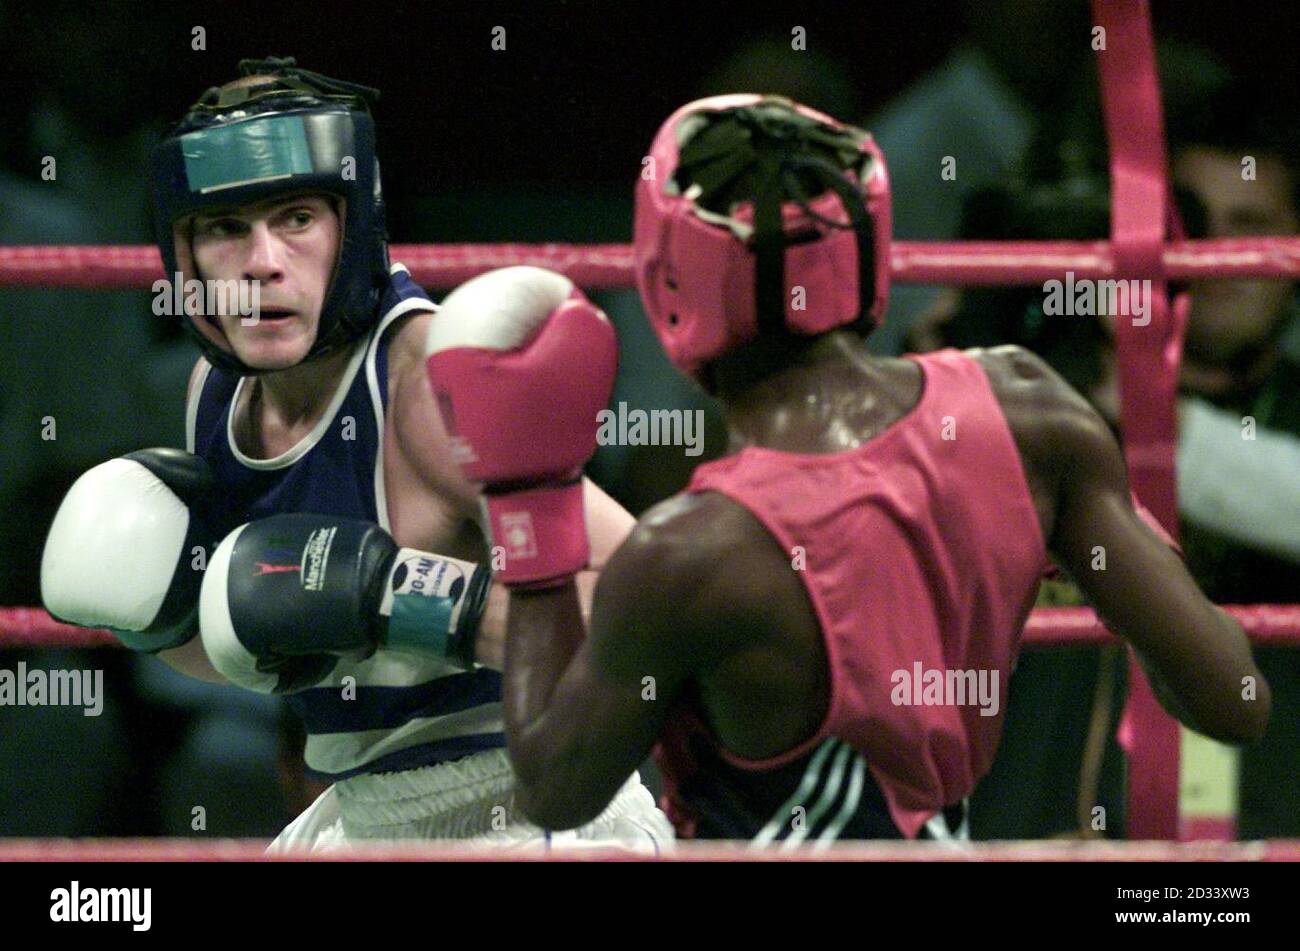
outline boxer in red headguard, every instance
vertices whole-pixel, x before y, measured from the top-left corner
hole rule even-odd
[[[871,356],[855,328],[880,320],[888,291],[889,194],[884,162],[869,135],[786,100],[734,95],[697,102],[675,112],[656,137],[636,196],[636,273],[648,314],[671,360],[719,398],[729,425],[731,454],[698,468],[686,492],[651,509],[605,567],[585,632],[572,579],[586,561],[577,478],[591,451],[613,376],[612,330],[600,315],[558,286],[524,318],[513,308],[447,306],[428,346],[430,375],[468,477],[486,484],[493,533],[508,554],[501,580],[511,587],[504,694],[508,737],[524,810],[549,829],[576,826],[596,816],[657,741],[671,816],[685,835],[824,843],[845,838],[962,836],[965,800],[993,762],[1023,624],[1052,557],[1071,572],[1111,627],[1138,649],[1169,710],[1187,725],[1224,742],[1247,742],[1263,733],[1271,699],[1239,626],[1202,596],[1175,553],[1132,504],[1121,454],[1104,421],[1042,361],[1016,346],[890,359]],[[478,287],[490,297],[493,274]]]

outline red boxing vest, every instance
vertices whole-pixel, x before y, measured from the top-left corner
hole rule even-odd
[[[777,758],[752,762],[718,750],[723,759],[744,770],[765,770],[794,761],[834,735],[862,753],[902,834],[911,839],[934,813],[967,797],[991,766],[1001,734],[1010,678],[1024,625],[1049,561],[1018,451],[1001,408],[979,363],[955,350],[913,356],[924,374],[923,396],[911,412],[857,449],[837,454],[803,455],[752,447],[697,469],[687,492],[719,492],[749,510],[792,556],[819,621],[830,666],[832,694],[827,718],[813,737]],[[672,801],[685,763],[678,763],[667,745],[661,755],[671,813],[689,812],[689,803]],[[982,704],[974,684],[982,677],[987,694]]]

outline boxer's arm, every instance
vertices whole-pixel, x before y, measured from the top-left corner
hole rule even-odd
[[[617,502],[594,483],[584,477],[584,509],[591,554],[589,566],[577,575],[577,588],[583,624],[590,624],[595,590],[602,572],[613,555],[627,539],[636,524],[636,520]]]
[[[200,638],[196,637],[186,644],[170,650],[160,651],[156,656],[169,666],[181,673],[200,680],[216,683],[224,683],[228,682],[212,665],[205,652]],[[207,361],[200,356],[193,368],[187,386],[187,407],[197,396],[195,390]]]
[[[611,557],[601,576],[589,636],[585,636],[574,584],[539,591],[512,589],[505,675],[503,686],[508,740],[521,808],[533,821],[551,830],[577,827],[597,817],[652,748],[686,682],[694,672],[715,661],[707,656],[714,641],[691,620],[691,593],[705,588],[697,570],[683,561],[684,545],[660,545],[652,530],[643,526]]]
[[[447,517],[455,521],[445,526],[451,536],[459,534],[458,528],[468,523],[478,526],[478,488],[466,480],[452,460],[448,448],[450,439],[434,401],[423,364],[423,342],[434,313],[419,312],[404,320],[395,331],[389,353],[390,371],[389,401],[396,446],[406,469],[418,479],[422,491],[446,504]],[[504,645],[507,596],[496,584],[489,591],[476,642],[475,660],[481,664],[500,671],[504,663]],[[490,564],[488,549],[484,547],[472,558]],[[466,551],[453,554],[471,557]]]
[[[1077,407],[1061,414],[1058,451],[1063,462],[1057,517],[1049,547],[1070,572],[1108,626],[1135,647],[1169,712],[1194,730],[1226,743],[1254,742],[1262,735],[1269,719],[1271,696],[1268,684],[1254,664],[1247,639],[1239,625],[1204,596],[1176,553],[1142,521],[1131,503],[1123,456],[1105,423],[1093,410]],[[1104,569],[1099,567],[1098,550],[1105,551]]]

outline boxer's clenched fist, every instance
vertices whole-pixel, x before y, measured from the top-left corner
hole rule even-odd
[[[475,564],[398,546],[382,527],[364,520],[297,513],[272,516],[237,528],[217,548],[202,586],[200,609],[203,646],[214,668],[231,682],[262,693],[288,693],[314,686],[328,676],[342,656],[368,657],[381,647],[432,654],[462,669],[473,667],[478,627],[486,602],[491,572]]]

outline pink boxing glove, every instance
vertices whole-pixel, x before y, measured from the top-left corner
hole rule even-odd
[[[617,368],[617,343],[612,324],[565,276],[539,268],[519,266],[490,271],[463,284],[448,296],[431,322],[425,348],[427,372],[444,421],[454,441],[454,457],[469,480],[482,482],[493,544],[504,548],[504,568],[496,575],[504,584],[544,587],[562,583],[589,563],[589,550],[583,508],[582,467],[595,451],[599,412],[607,407]]]

